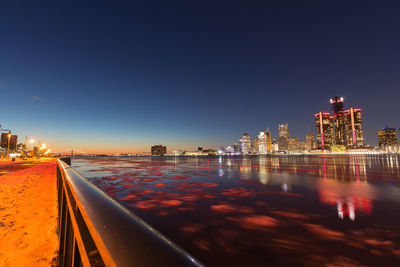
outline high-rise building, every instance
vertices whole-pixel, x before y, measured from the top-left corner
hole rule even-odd
[[[361,109],[352,107],[348,110],[344,111],[345,133],[346,135],[347,147],[351,147],[355,148],[364,146],[364,142],[363,131],[362,122]]]
[[[344,99],[345,98],[336,96],[331,99],[330,100],[332,112],[332,119],[334,138],[334,145],[346,145],[345,123],[344,122]]]
[[[387,126],[386,126],[381,129],[378,129],[378,134],[379,146],[382,147],[396,145],[397,143],[396,129],[395,128],[391,128]]]
[[[254,143],[252,147],[252,152],[258,154],[259,152],[259,144],[260,140],[258,136],[257,138],[254,139]]]
[[[9,152],[15,152],[17,148],[17,135],[11,135],[10,140],[7,139],[9,139],[8,136],[9,133],[2,133],[1,136],[1,147],[5,149],[7,149],[9,144]]]
[[[161,156],[167,153],[167,151],[166,146],[160,145],[155,145],[151,147],[151,155],[157,156]]]
[[[272,151],[271,140],[271,134],[269,130],[269,128],[266,132],[266,139],[267,151],[270,152]]]
[[[318,148],[323,150],[330,149],[332,145],[334,145],[333,124],[332,119],[329,113],[326,113],[320,112],[314,115],[315,119],[316,135],[317,142],[318,144]]]
[[[278,129],[278,142],[279,150],[288,150],[289,136],[289,132],[288,125],[287,123],[285,124],[279,124]]]
[[[268,153],[268,139],[267,141],[268,136],[268,132],[264,131],[261,131],[258,136],[258,154],[260,154],[264,155]]]
[[[312,132],[308,132],[306,135],[306,149],[308,150],[312,150],[314,147],[315,140],[314,135]]]
[[[244,133],[242,137],[239,141],[239,143],[242,155],[243,154],[248,154],[252,152],[251,147],[252,147],[250,135],[248,133]]]

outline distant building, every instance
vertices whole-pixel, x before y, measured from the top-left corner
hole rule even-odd
[[[239,143],[240,149],[242,154],[248,154],[252,152],[251,149],[252,147],[250,135],[248,133],[244,133],[242,137],[239,141]]]
[[[306,148],[307,150],[311,150],[314,149],[315,138],[313,133],[309,132],[306,135]]]
[[[10,152],[15,152],[17,149],[17,135],[11,135],[10,140],[7,139],[9,139],[8,136],[9,133],[1,133],[1,147],[7,150],[8,146],[8,142],[9,142],[9,146]]]
[[[234,150],[235,153],[240,153],[241,151],[241,149],[239,143],[235,143],[237,144],[233,144],[232,146]]]
[[[285,124],[279,124],[278,129],[278,142],[279,150],[288,150],[289,134],[288,124],[287,123]]]
[[[279,148],[278,143],[276,139],[272,139],[271,142],[271,150],[272,152],[277,151],[279,151]]]
[[[225,153],[229,154],[233,154],[235,152],[233,147],[232,146],[228,146],[227,148],[226,146]]]
[[[268,145],[267,141],[268,133],[265,131],[261,131],[258,136],[258,154],[264,155],[268,153]]]
[[[267,151],[270,152],[272,151],[271,134],[269,130],[269,128],[266,132],[266,139]]]
[[[201,152],[202,150],[203,152],[203,147],[198,147],[197,151]]]
[[[327,150],[328,150],[334,145],[333,126],[332,119],[329,113],[326,113],[320,112],[314,115],[315,118],[316,136],[318,147],[318,149]]]
[[[166,146],[160,145],[155,145],[151,147],[151,155],[156,156],[161,156],[167,153],[167,149]]]
[[[259,152],[259,146],[260,140],[259,138],[255,138],[254,141],[252,148],[252,152],[256,154],[260,153]]]
[[[350,109],[345,111],[344,113],[345,131],[346,135],[347,147],[356,148],[362,147],[364,146],[364,142],[363,131],[362,122],[361,109],[358,108],[356,109],[352,107]]]
[[[301,152],[305,150],[306,148],[306,144],[303,142],[299,141],[299,139],[297,138],[289,138],[288,149],[288,151],[293,152]]]
[[[378,130],[378,134],[379,146],[381,147],[392,146],[397,144],[396,128],[391,128],[387,126],[386,126],[381,129]]]
[[[329,100],[330,101],[332,113],[333,137],[334,137],[333,144],[334,145],[346,145],[345,125],[344,120],[344,99],[345,98],[336,96]]]

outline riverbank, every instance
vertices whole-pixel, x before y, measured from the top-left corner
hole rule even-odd
[[[0,266],[51,266],[53,260],[56,256],[58,247],[57,226],[57,218],[58,214],[57,207],[56,168],[56,160],[52,159],[41,159],[30,162],[26,162],[26,168],[21,168],[21,162],[8,162],[1,162],[1,165],[6,165],[10,172],[0,176]]]

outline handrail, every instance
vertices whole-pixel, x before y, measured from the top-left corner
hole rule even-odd
[[[59,201],[59,239],[60,243],[59,254],[59,266],[203,266],[200,262],[140,218],[122,206],[91,183],[74,169],[58,158],[57,167],[57,181]]]

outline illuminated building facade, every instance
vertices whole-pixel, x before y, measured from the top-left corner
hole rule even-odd
[[[332,120],[334,136],[334,145],[346,145],[345,123],[344,122],[344,99],[345,98],[336,96],[329,100],[330,101],[332,113]]]
[[[306,135],[306,149],[308,150],[312,150],[314,147],[315,140],[314,135],[313,133],[309,132]]]
[[[267,150],[268,152],[272,152],[271,139],[271,134],[269,130],[267,130],[266,133],[266,142]]]
[[[248,154],[252,152],[252,147],[250,135],[248,133],[244,133],[241,139],[239,140],[239,144],[241,151],[242,154]]]
[[[344,112],[345,130],[347,144],[347,147],[357,148],[365,146],[364,145],[364,139],[363,135],[362,118],[361,109],[352,107]]]
[[[264,154],[264,155],[268,153],[267,139],[267,135],[268,135],[266,131],[261,131],[263,132],[260,132],[257,139],[258,139],[258,154]]]
[[[391,128],[387,126],[386,126],[381,129],[378,130],[378,137],[379,145],[380,147],[391,146],[396,145],[397,143],[396,129],[395,128]]]
[[[279,124],[278,129],[278,144],[279,150],[288,150],[289,136],[288,124],[287,123],[285,124]]]
[[[10,147],[10,152],[15,152],[17,149],[17,135],[11,135],[10,140],[9,149]],[[8,133],[2,133],[1,136],[1,148],[7,149],[8,147]]]
[[[151,155],[156,156],[161,156],[167,153],[167,149],[166,146],[160,145],[156,145],[151,147]]]
[[[259,137],[254,139],[254,143],[252,148],[252,152],[258,154],[259,152],[259,141],[260,141]]]
[[[329,113],[320,112],[314,115],[315,118],[316,136],[318,147],[319,149],[326,150],[332,148],[330,147],[334,145],[334,139],[333,124],[332,119]]]
[[[306,146],[307,145],[303,142],[299,141],[299,139],[297,138],[289,138],[288,147],[288,151],[295,152],[301,152],[305,150]]]

